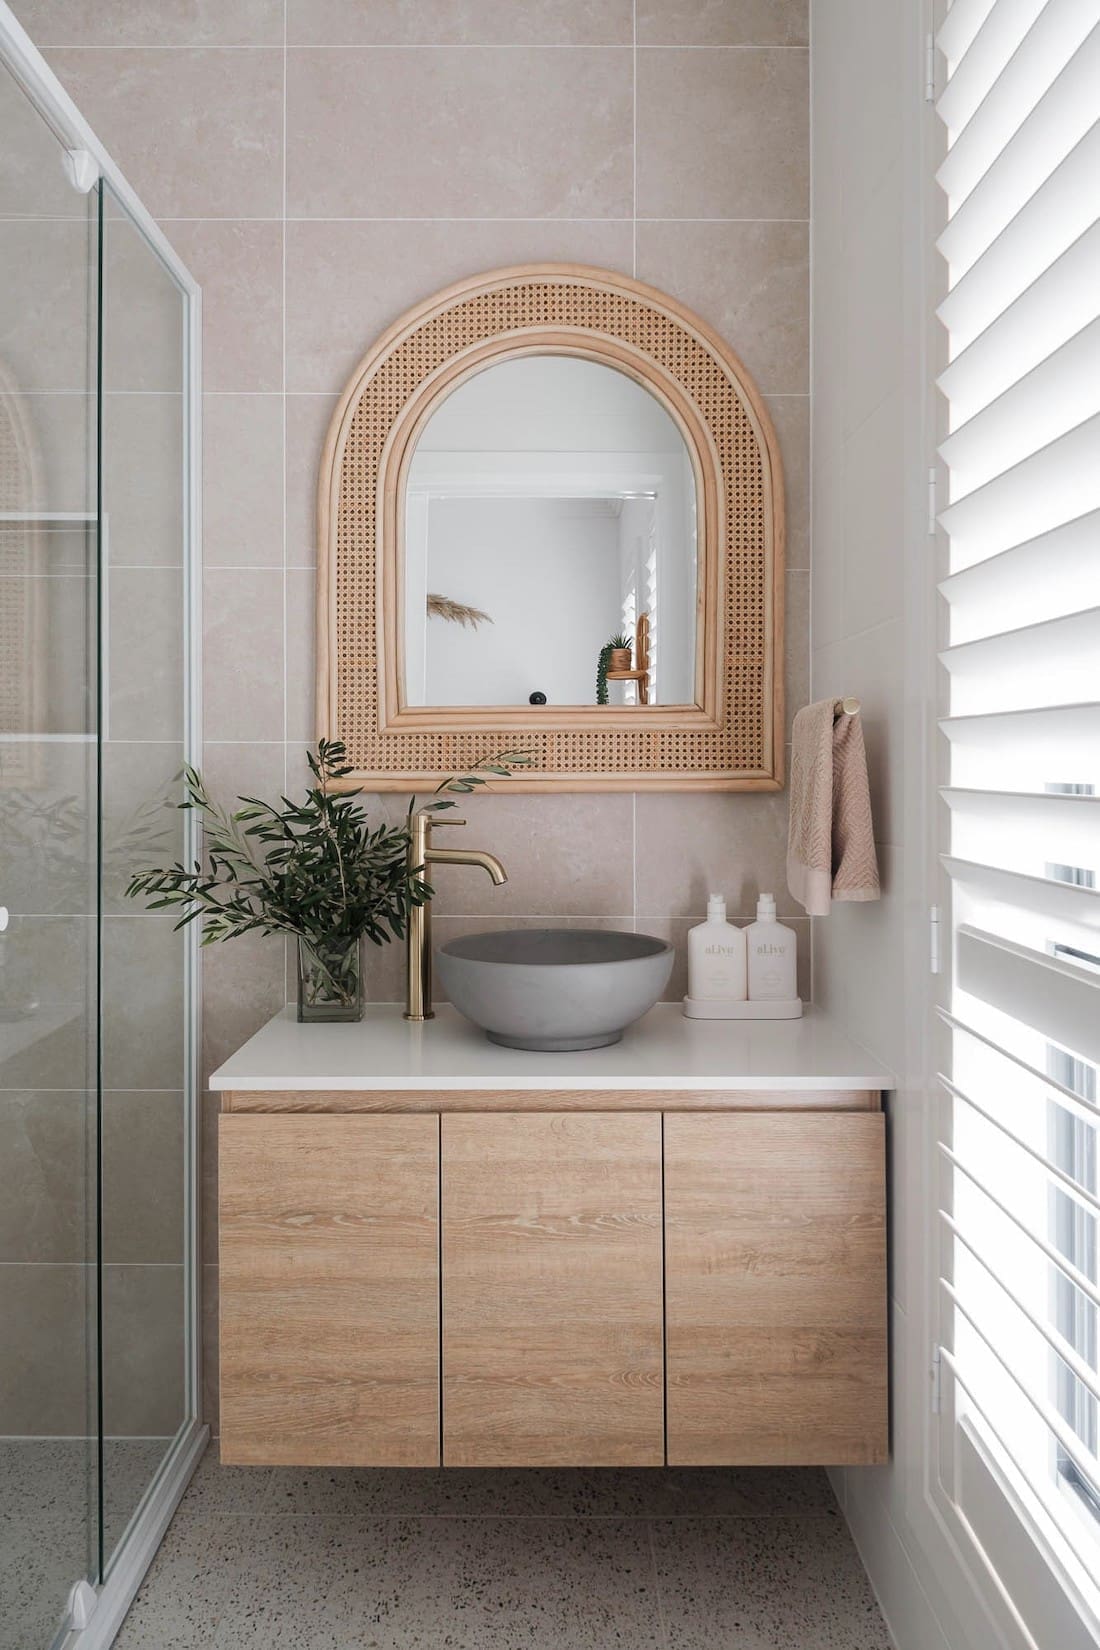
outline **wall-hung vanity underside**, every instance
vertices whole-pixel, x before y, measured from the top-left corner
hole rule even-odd
[[[490,1045],[448,1008],[430,1028],[410,1030],[395,1007],[380,1005],[357,1027],[300,1027],[286,1014],[268,1024],[211,1081],[220,1091],[221,1458],[243,1464],[470,1466],[877,1463],[888,1453],[883,1115],[879,1093],[890,1077],[823,1020],[738,1027],[686,1022],[673,1005],[660,1005],[613,1048],[572,1055],[521,1055]]]

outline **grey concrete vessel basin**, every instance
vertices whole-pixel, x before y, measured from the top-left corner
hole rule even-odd
[[[624,1028],[649,1010],[661,996],[672,971],[674,947],[657,937],[621,931],[588,929],[525,929],[471,934],[447,942],[436,951],[436,971],[452,1003],[495,1042],[511,1048],[562,1052],[600,1047],[620,1041]]]

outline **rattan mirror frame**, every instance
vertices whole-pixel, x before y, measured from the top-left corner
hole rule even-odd
[[[498,269],[457,283],[410,310],[382,335],[356,368],[332,417],[322,459],[318,493],[317,736],[344,741],[354,773],[347,782],[378,790],[420,790],[505,748],[528,747],[534,764],[504,783],[510,790],[773,790],[783,786],[783,621],[784,521],[782,469],[775,433],[759,392],[737,357],[707,324],[663,292],[609,271],[566,263]],[[405,479],[419,432],[443,397],[493,361],[537,353],[576,354],[623,370],[658,397],[682,431],[695,467],[699,521],[697,699],[695,706],[567,707],[407,707],[401,697],[400,557]]]

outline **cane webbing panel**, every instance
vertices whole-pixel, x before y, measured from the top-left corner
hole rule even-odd
[[[778,463],[754,389],[737,364],[655,294],[605,273],[509,272],[495,284],[478,284],[397,328],[349,389],[333,455],[332,516],[319,548],[330,563],[329,649],[332,675],[321,724],[329,736],[344,740],[352,766],[366,782],[460,771],[504,748],[526,747],[533,752],[533,769],[548,778],[638,775],[640,780],[777,783],[774,725],[781,673],[780,620],[775,581],[781,560]],[[474,727],[382,729],[378,619],[381,485],[401,455],[383,451],[398,419],[432,374],[457,357],[507,333],[518,351],[538,333],[575,334],[589,352],[603,339],[629,347],[658,395],[665,377],[682,390],[717,455],[717,543],[710,547],[710,568],[721,572],[726,598],[716,634],[718,727],[646,725],[646,710],[639,708],[637,729],[598,728],[599,710],[570,713],[570,727],[549,727],[545,720],[487,726],[492,711],[480,710]],[[696,451],[700,466],[713,466],[711,453]]]

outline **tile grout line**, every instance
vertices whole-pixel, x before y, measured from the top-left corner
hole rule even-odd
[[[636,281],[638,273],[637,260],[638,199],[638,77],[637,0],[632,0],[632,220],[632,275]]]
[[[452,42],[440,41],[399,42],[287,43],[284,20],[283,51],[309,52],[458,51],[523,51],[624,52],[631,49],[629,42],[513,41]],[[143,51],[180,51],[212,53],[256,51],[279,52],[278,43],[239,43],[195,45],[166,43],[154,45],[38,45],[43,52],[64,50],[89,53]],[[668,41],[641,43],[637,49],[649,52],[798,52],[808,55],[809,45],[793,43],[736,43],[694,44]]]

